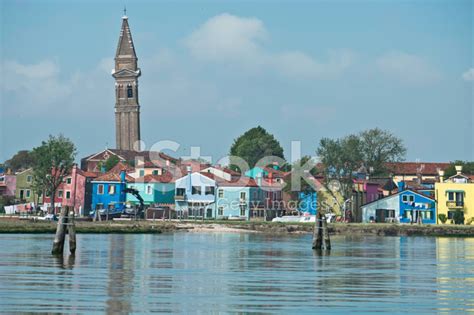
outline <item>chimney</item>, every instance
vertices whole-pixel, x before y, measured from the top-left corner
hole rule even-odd
[[[462,172],[463,166],[461,165],[456,165],[455,168],[457,175],[460,175]]]
[[[405,183],[404,181],[400,181],[399,183],[398,181],[398,191],[400,192],[405,190]]]
[[[444,180],[444,176],[445,172],[443,170],[439,170],[438,172],[439,176],[439,181],[442,183]]]
[[[260,173],[258,173],[256,177],[257,181],[257,185],[260,187],[262,184],[262,174]]]
[[[120,173],[120,177],[121,183],[125,183],[126,175],[124,170],[123,169]]]
[[[166,160],[166,166],[169,167],[170,165],[170,161],[168,160]]]

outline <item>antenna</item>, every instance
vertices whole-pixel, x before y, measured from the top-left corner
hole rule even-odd
[[[127,12],[126,6],[124,6],[124,11],[123,9],[124,15],[125,16],[126,16],[126,12]]]

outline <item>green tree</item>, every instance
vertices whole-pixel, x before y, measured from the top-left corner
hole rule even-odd
[[[24,170],[30,168],[33,164],[33,159],[30,151],[26,150],[19,150],[13,157],[6,161],[5,162],[5,167],[10,169],[15,172],[18,171]]]
[[[301,171],[300,167],[308,163],[309,162],[312,167],[307,173],[302,174],[302,176],[297,176],[299,181],[298,190],[293,190],[295,185],[292,181],[291,174],[284,180],[288,183],[283,187],[283,191],[288,194],[289,194],[292,200],[299,200],[298,196],[300,192],[313,192],[316,190],[307,182],[312,180],[314,176],[316,176],[318,172],[316,167],[316,163],[312,160],[310,156],[303,156],[301,159],[296,161],[292,164],[287,163],[284,167],[285,171]]]
[[[447,178],[452,176],[456,174],[455,165],[459,165],[463,166],[462,172],[465,174],[470,175],[474,175],[474,161],[472,162],[456,160],[455,162],[451,163],[449,167],[445,170],[445,177]]]
[[[46,192],[50,194],[51,198],[51,202],[53,213],[54,211],[55,195],[58,188],[70,171],[73,165],[76,153],[75,145],[67,138],[62,135],[56,137],[50,135],[48,141],[43,141],[41,145],[33,149],[32,153],[33,161],[33,167],[34,181],[42,184]]]
[[[112,155],[105,161],[104,166],[106,171],[108,171],[112,169],[120,160],[116,155]]]
[[[332,179],[340,183],[340,191],[345,201],[352,196],[352,191],[354,176],[355,172],[359,169],[362,163],[363,157],[361,142],[358,136],[354,135],[350,135],[340,139],[335,139],[324,138],[320,140],[319,146],[316,152],[319,157],[321,162],[324,166],[323,172],[326,178],[326,184],[330,183]]]
[[[368,171],[369,169],[373,175],[381,175],[386,173],[385,163],[390,162],[395,162],[404,161],[406,150],[402,140],[388,131],[382,130],[378,128],[362,131],[359,135],[363,162]]]
[[[284,159],[283,149],[280,144],[273,135],[269,134],[265,129],[259,126],[249,130],[235,140],[230,150],[231,159],[230,157],[230,167],[237,171],[236,162],[231,156],[236,156],[245,160],[252,169],[261,158],[269,156],[275,156]]]

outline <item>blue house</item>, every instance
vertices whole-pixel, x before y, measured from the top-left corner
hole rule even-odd
[[[131,177],[126,175],[125,170],[118,173],[114,170],[112,170],[107,173],[103,174],[92,181],[92,211],[91,215],[94,215],[96,210],[104,209],[108,209],[110,214],[117,212],[122,212],[125,206],[126,196],[125,190],[127,181],[134,181]]]
[[[300,212],[307,213],[311,215],[315,215],[317,211],[317,192],[310,192],[304,193],[306,192],[301,192],[299,195],[299,200],[298,209]]]
[[[436,211],[435,200],[423,194],[416,191],[407,189],[408,190],[402,190],[395,194],[374,201],[361,206],[362,214],[362,221],[366,223],[375,221],[380,223],[389,222],[409,223],[416,222],[420,216],[423,224],[436,224]]]

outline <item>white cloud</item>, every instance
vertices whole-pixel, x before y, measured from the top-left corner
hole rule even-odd
[[[196,30],[185,40],[185,44],[190,50],[193,56],[206,60],[225,60],[232,59],[253,58],[260,53],[260,46],[262,41],[268,36],[261,20],[254,18],[243,18],[225,13],[211,18],[202,25]]]
[[[436,68],[429,64],[429,63],[419,56],[402,52],[391,52],[379,57],[376,61],[376,65],[379,71],[386,76],[395,78],[406,83],[415,83],[417,84],[433,82],[440,79],[440,75]]]
[[[340,74],[353,64],[354,55],[349,52],[331,52],[327,61],[320,61],[303,52],[296,50],[273,52],[268,49],[264,45],[269,36],[262,21],[256,18],[239,17],[225,13],[211,18],[194,31],[184,42],[193,56],[200,60],[219,62],[238,62],[246,69],[250,69],[255,72],[259,69],[274,71],[282,75],[290,77],[317,78],[332,78]]]
[[[110,58],[103,58],[96,67],[89,71],[64,73],[58,64],[51,60],[45,60],[32,64],[22,64],[15,60],[6,60],[1,67],[0,77],[4,78],[4,84],[0,87],[1,91],[10,102],[15,105],[5,108],[5,114],[38,117],[64,117],[68,114],[77,115],[88,115],[86,110],[94,110],[98,102],[102,102],[101,96],[109,93],[103,93],[107,79],[113,90],[113,80],[107,76],[110,74]]]
[[[464,80],[469,81],[474,81],[474,68],[470,68],[470,69],[465,72],[464,72],[462,76]]]

